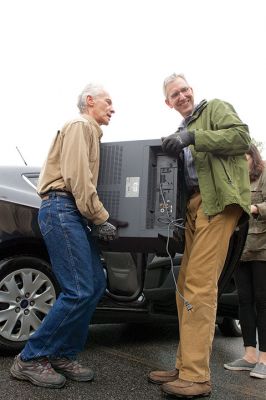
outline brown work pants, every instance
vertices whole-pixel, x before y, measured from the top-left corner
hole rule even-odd
[[[177,352],[176,367],[179,371],[179,378],[195,382],[204,382],[210,380],[210,373],[209,364],[214,333],[216,316],[218,280],[223,268],[228,250],[230,238],[242,213],[242,208],[235,204],[227,206],[222,213],[210,218],[203,213],[200,194],[194,194],[187,204],[187,218],[185,235],[186,243],[177,285],[180,292],[183,296],[192,306],[192,310],[188,311],[182,298],[176,293],[179,324],[180,340]]]

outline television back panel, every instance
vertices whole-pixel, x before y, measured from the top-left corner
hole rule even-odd
[[[168,221],[177,219],[178,177],[178,164],[176,159],[163,154],[161,147],[161,140],[156,139],[152,140],[129,141],[106,143],[101,144],[100,168],[97,189],[100,199],[112,218],[128,222],[128,227],[119,229],[119,236],[128,248],[128,243],[134,243],[140,246],[139,238],[145,240],[141,243],[152,243],[143,239],[158,239],[158,235],[168,236]],[[152,247],[157,244],[154,240]]]

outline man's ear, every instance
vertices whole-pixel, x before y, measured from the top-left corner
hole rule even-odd
[[[172,108],[174,107],[170,104],[168,99],[165,99],[165,103],[171,108]]]
[[[94,98],[90,95],[88,95],[86,99],[87,104],[90,108],[91,107],[94,105]]]

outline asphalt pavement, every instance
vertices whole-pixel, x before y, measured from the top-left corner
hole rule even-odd
[[[52,399],[61,400],[167,400],[166,396],[162,394],[159,386],[148,383],[146,377],[149,371],[155,369],[172,369],[174,365],[175,355],[178,339],[178,332],[175,325],[165,326],[155,325],[151,326],[135,325],[96,325],[91,328],[90,338],[85,350],[80,356],[81,361],[95,370],[95,380],[90,383],[81,383],[69,381],[63,389],[45,389],[34,386],[27,382],[16,380],[10,377],[9,370],[14,357],[0,357],[0,400],[48,400]],[[228,371],[223,368],[224,363],[236,359],[242,355],[242,338],[225,338],[217,330],[215,336],[211,363],[213,391],[210,400],[266,400],[266,380],[251,378],[248,372],[236,372]]]

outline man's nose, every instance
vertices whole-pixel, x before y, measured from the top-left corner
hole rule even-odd
[[[180,92],[179,95],[178,100],[182,100],[186,98],[186,97],[185,93]]]

